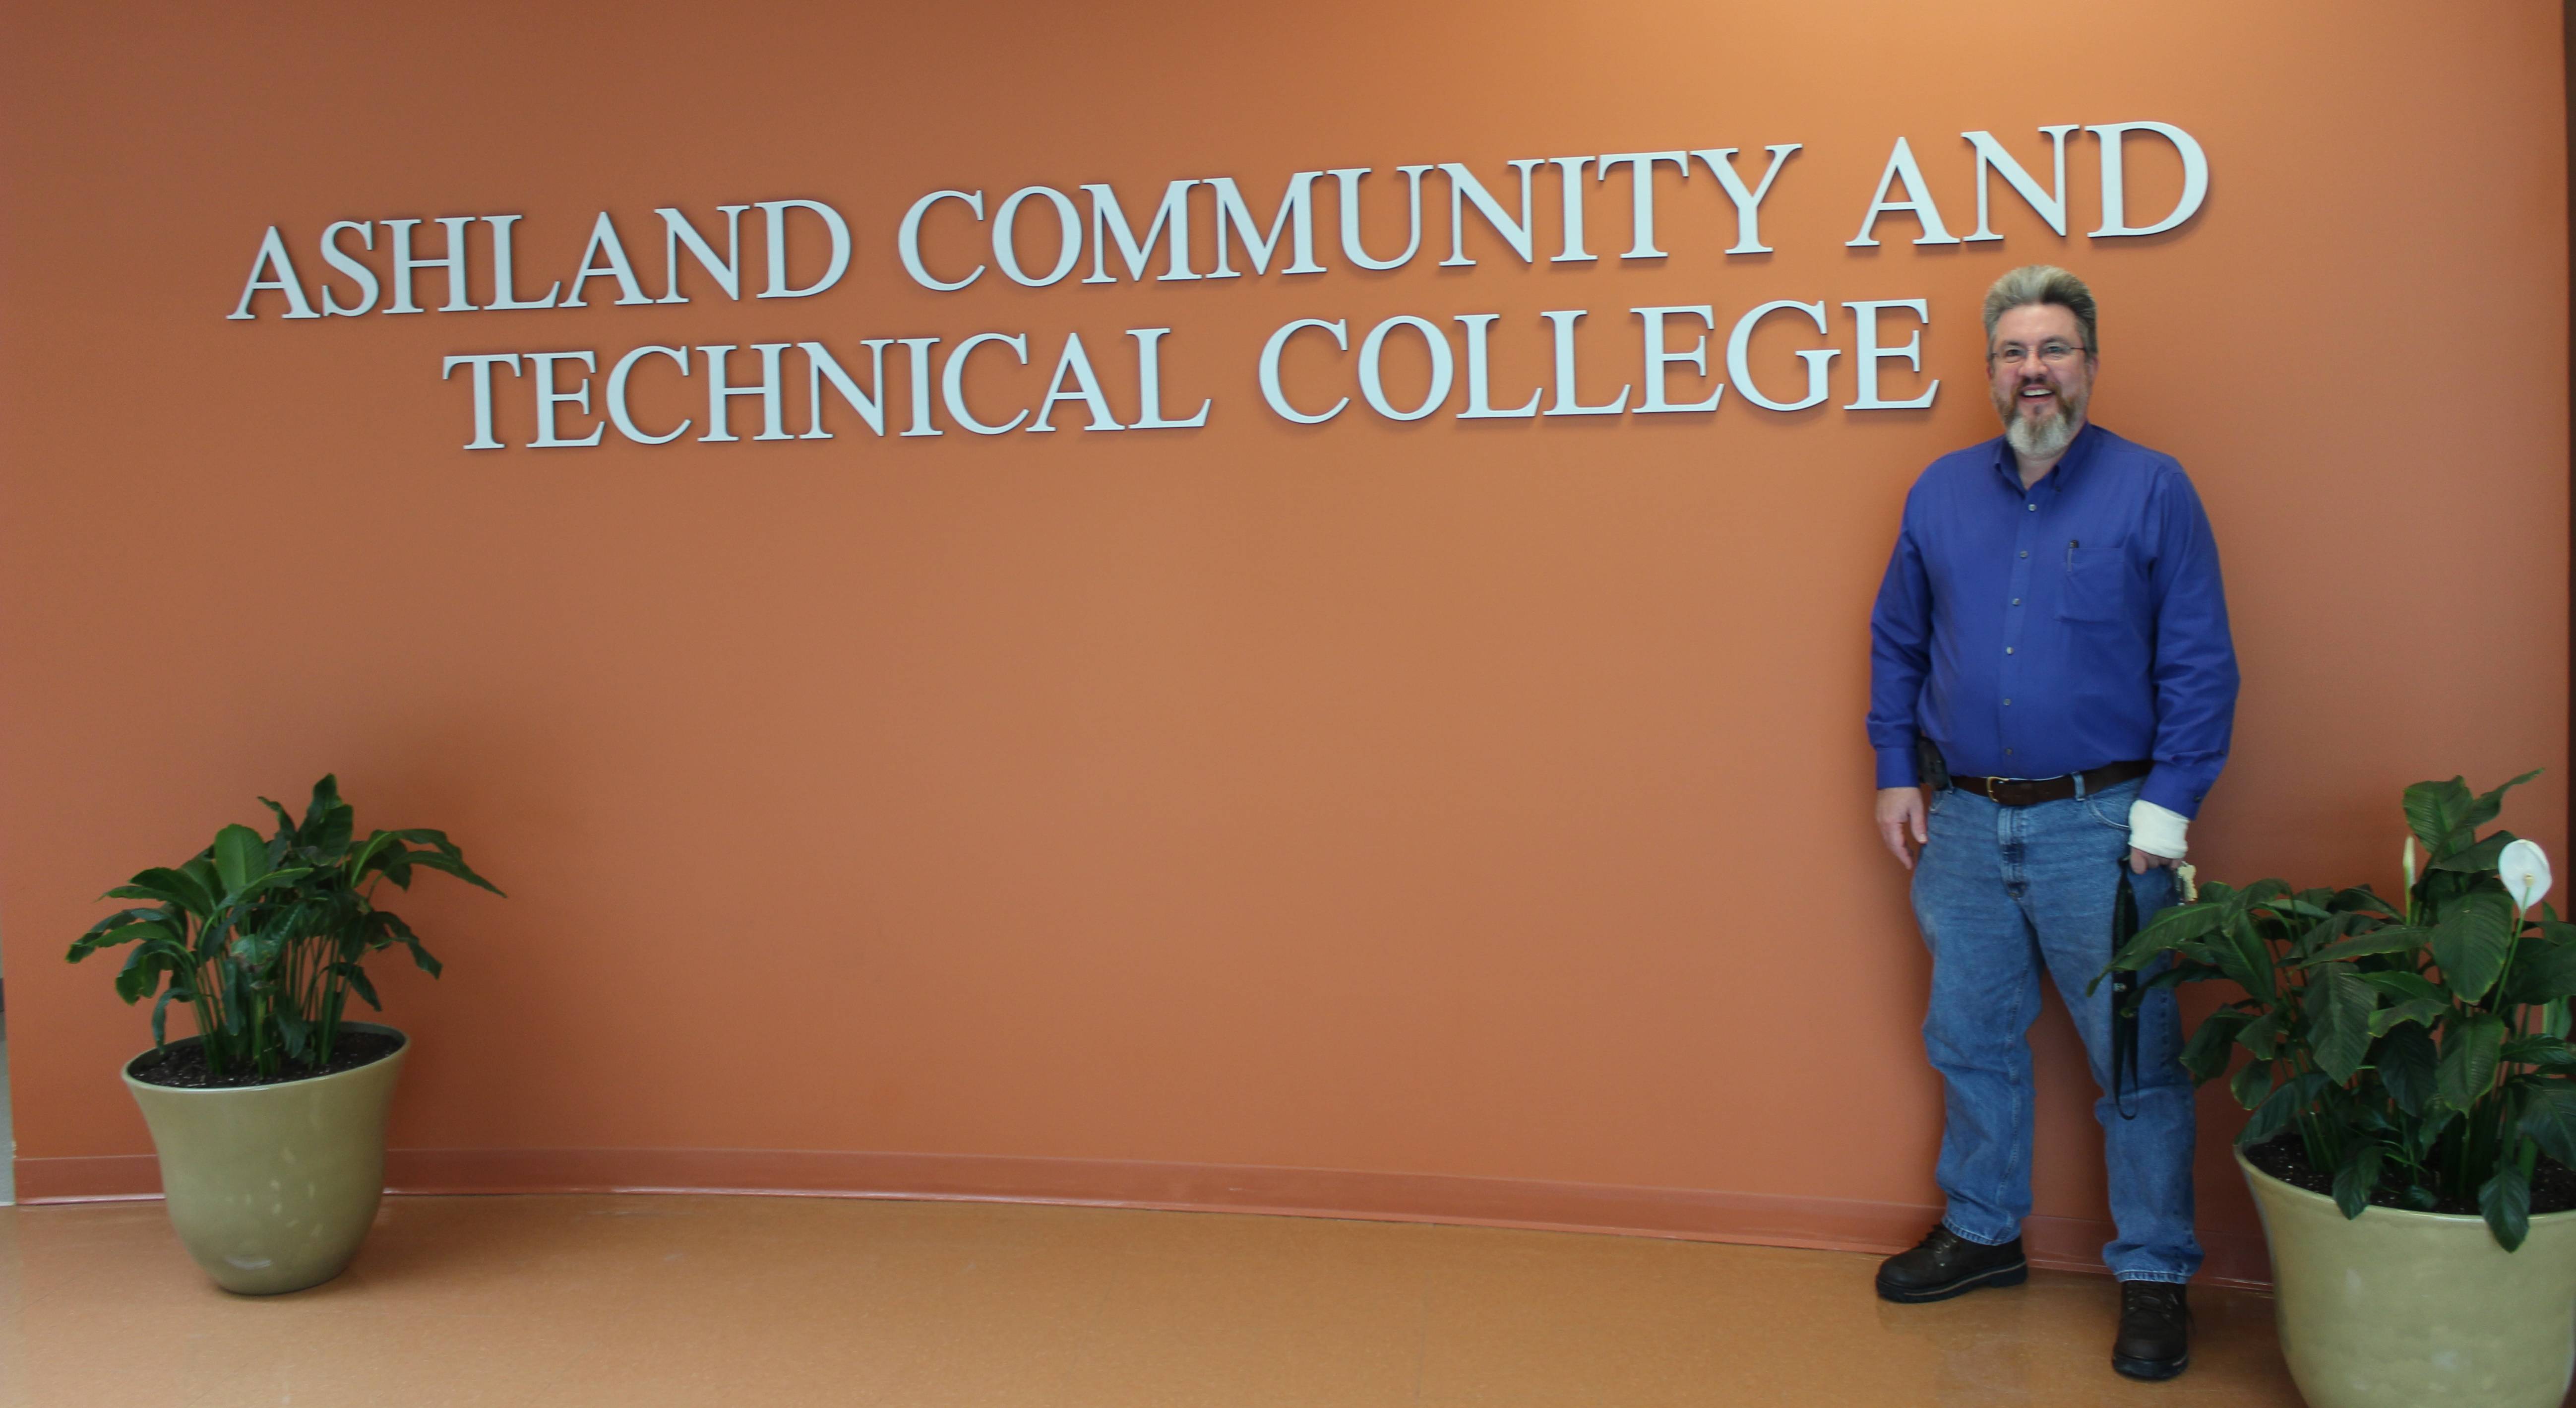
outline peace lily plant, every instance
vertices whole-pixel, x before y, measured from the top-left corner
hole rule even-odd
[[[2576,995],[2576,929],[2544,901],[2553,879],[2541,847],[2502,830],[2477,835],[2530,773],[2480,795],[2458,778],[2405,789],[2404,896],[2392,902],[2367,888],[2297,890],[2274,878],[2238,888],[2212,883],[2192,902],[2165,910],[2114,957],[2113,970],[2142,971],[2169,957],[2147,986],[2225,979],[2246,993],[2203,1020],[2181,1056],[2199,1082],[2225,1077],[2238,1048],[2251,1056],[2229,1085],[2251,1116],[2238,1145],[2247,1151],[2294,1132],[2312,1168],[2331,1174],[2334,1201],[2348,1220],[2374,1203],[2423,1211],[2475,1208],[2505,1251],[2519,1249],[2530,1230],[2532,1184],[2540,1156],[2576,1166],[2576,1047],[2569,1046],[2570,998]]]
[[[128,948],[114,985],[128,1005],[151,997],[153,1048],[126,1063],[121,1076],[153,1137],[166,1213],[194,1261],[229,1292],[264,1295],[301,1290],[338,1276],[357,1254],[383,1198],[388,1111],[412,1040],[397,1028],[346,1020],[349,997],[380,1005],[363,963],[370,955],[400,944],[434,978],[440,967],[407,923],[375,902],[384,882],[405,890],[422,871],[442,871],[497,894],[441,831],[418,828],[373,831],[360,839],[334,776],[323,777],[300,819],[263,797],[278,824],[272,836],[229,824],[198,854],[175,866],[146,868],[105,897],[151,902],[120,909],[90,927],[70,947],[73,963],[107,948]],[[173,1005],[193,1014],[196,1036],[169,1043],[165,1024]]]
[[[100,949],[135,944],[115,980],[118,993],[129,1005],[158,993],[150,1018],[155,1049],[165,1047],[167,1010],[175,1001],[191,1010],[211,1074],[272,1080],[332,1062],[350,993],[380,1011],[377,994],[362,965],[368,955],[398,944],[433,978],[441,968],[402,918],[373,904],[381,881],[407,890],[416,871],[443,871],[499,895],[499,890],[473,871],[443,832],[429,829],[377,830],[357,840],[352,807],[339,797],[335,776],[319,780],[300,822],[275,800],[259,799],[276,815],[278,830],[265,839],[249,826],[228,825],[195,857],[175,867],[148,867],[101,897],[157,901],[113,913],[79,936],[66,957],[76,963]]]

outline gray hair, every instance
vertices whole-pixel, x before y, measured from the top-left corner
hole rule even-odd
[[[2086,284],[2073,273],[2054,265],[2034,264],[2008,271],[1991,286],[1984,301],[1983,318],[1987,340],[1990,346],[1999,317],[2020,306],[2051,304],[2067,308],[2075,317],[2087,357],[2098,355],[2095,300]]]

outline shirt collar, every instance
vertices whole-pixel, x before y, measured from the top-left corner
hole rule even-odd
[[[2088,419],[2051,472],[2040,484],[2062,487],[2068,475],[2081,472],[2099,442],[2101,434],[2097,426]],[[2017,497],[2026,493],[2021,484],[2018,465],[2007,438],[1999,436],[1992,442],[1995,470]]]

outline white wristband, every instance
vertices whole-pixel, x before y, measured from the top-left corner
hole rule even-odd
[[[2181,859],[2187,852],[2186,835],[2190,818],[2143,799],[2133,801],[2129,814],[2130,842],[2135,849],[2164,858]]]

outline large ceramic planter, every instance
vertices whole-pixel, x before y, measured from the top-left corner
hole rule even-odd
[[[2348,1221],[2332,1199],[2259,1172],[2237,1152],[2255,1197],[2271,1250],[2279,1339],[2295,1381],[2311,1408],[2559,1408],[2576,1368],[2576,1210],[2533,1217],[2525,1244],[2510,1254],[2498,1246],[2481,1218],[2372,1207]]]
[[[408,1045],[407,1038],[390,1055],[344,1072],[270,1085],[222,1089],[182,1089],[134,1080],[129,1061],[125,1080],[142,1110],[155,1143],[169,1217],[188,1252],[224,1289],[246,1294],[276,1294],[317,1285],[339,1274],[353,1258],[377,1211],[382,1194],[387,1114]],[[388,1027],[346,1022],[341,1029],[403,1035]]]

